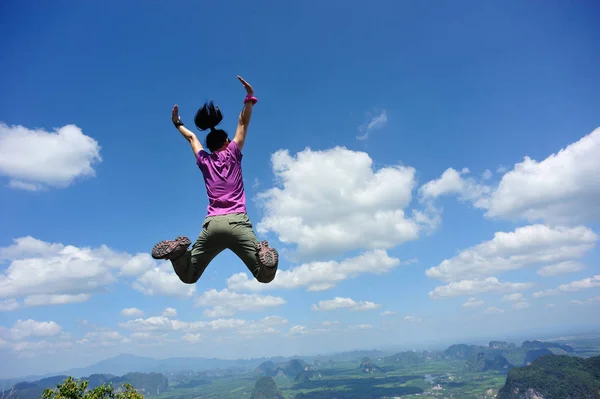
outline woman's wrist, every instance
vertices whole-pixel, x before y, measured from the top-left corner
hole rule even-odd
[[[258,99],[253,95],[249,94],[245,97],[244,101],[244,105],[245,104],[250,101],[254,104],[253,105],[257,103]]]

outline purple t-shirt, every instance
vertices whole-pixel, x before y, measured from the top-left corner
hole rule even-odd
[[[242,212],[246,212],[246,201],[242,175],[242,170],[241,166],[242,154],[235,141],[231,141],[225,150],[213,153],[209,153],[203,150],[199,151],[196,157],[197,164],[203,174],[204,179],[209,202],[207,209],[209,216],[219,215]]]

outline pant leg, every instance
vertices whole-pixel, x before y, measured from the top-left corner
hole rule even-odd
[[[253,226],[246,213],[238,213],[228,215],[229,223],[231,227],[232,241],[229,247],[244,263],[248,269],[257,280],[262,283],[270,283],[275,277],[278,266],[271,268],[262,266],[259,261],[257,246],[259,242],[253,230]]]
[[[221,252],[227,247],[227,241],[222,239],[223,233],[223,229],[218,227],[223,226],[223,220],[219,220],[220,217],[207,217],[203,223],[202,230],[192,248],[185,253],[182,257],[171,261],[174,269],[181,281],[187,284],[192,284],[196,283],[206,269],[209,263]]]

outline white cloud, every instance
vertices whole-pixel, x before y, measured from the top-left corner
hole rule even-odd
[[[485,216],[490,218],[512,220],[521,219],[530,222],[540,222],[569,225],[600,219],[600,202],[596,200],[600,195],[600,179],[596,178],[600,165],[600,159],[597,155],[600,151],[600,127],[589,134],[539,162],[527,156],[511,170],[504,174],[498,184],[494,186],[478,183],[473,179],[466,179],[453,169],[449,169],[438,179],[425,184],[420,190],[422,196],[433,198],[443,194],[454,194],[472,202],[477,207],[486,211]],[[504,173],[506,169],[499,169],[499,173]]]
[[[594,297],[588,298],[588,299],[584,301],[578,300],[573,300],[569,301],[569,303],[579,305],[584,305],[595,304],[600,302],[600,296],[596,296]]]
[[[12,298],[25,297],[24,306],[58,305],[84,302],[90,299],[92,294],[105,291],[107,287],[117,281],[117,277],[135,277],[142,274],[139,281],[133,286],[148,294],[166,294],[177,295],[194,290],[196,288],[183,286],[172,270],[156,274],[153,269],[157,263],[146,253],[131,254],[115,251],[104,245],[95,248],[74,246],[47,242],[29,236],[14,239],[11,246],[0,248],[0,261],[7,261],[11,262],[0,274],[0,298]],[[178,284],[173,286],[173,277],[177,280]]]
[[[9,299],[0,301],[0,311],[12,311],[18,309],[21,305],[13,298]]]
[[[258,320],[248,320],[228,318],[224,318],[207,321],[196,321],[188,322],[162,316],[154,316],[152,317],[135,319],[120,323],[120,327],[136,332],[159,333],[180,332],[194,334],[205,332],[211,332],[210,335],[216,331],[234,331],[238,334],[249,336],[262,333],[273,333],[275,327],[282,325],[287,324],[288,320],[279,316],[268,316]]]
[[[191,333],[187,333],[181,338],[184,340],[188,342],[193,344],[197,343],[201,341],[201,334],[199,333],[194,333],[196,334]]]
[[[306,286],[308,291],[323,291],[335,287],[338,282],[348,279],[354,278],[359,275],[365,273],[381,274],[389,272],[400,264],[400,260],[389,256],[384,249],[368,252],[353,258],[345,259],[340,262],[334,261],[322,261],[308,263],[286,270],[279,269],[274,280],[268,284],[262,284],[249,277],[247,273],[237,273],[228,278],[227,283],[228,288],[233,291],[260,291],[272,289],[293,289]]]
[[[138,318],[143,316],[144,312],[141,310],[137,308],[133,307],[134,308],[125,308],[121,310],[120,314],[125,317],[133,317]]]
[[[91,294],[57,294],[53,295],[47,294],[40,294],[36,295],[32,295],[28,296],[24,299],[24,306],[35,306],[58,305],[87,302],[91,298]]]
[[[596,288],[600,287],[600,274],[587,278],[560,285],[556,289],[551,289],[535,292],[533,295],[534,298],[538,298],[566,293],[571,292],[575,292],[591,288]]]
[[[297,253],[301,256],[332,255],[351,250],[392,248],[406,241],[417,239],[422,232],[436,226],[438,215],[427,208],[421,211],[414,210],[412,216],[407,214],[405,208],[410,204],[415,183],[415,171],[412,167],[393,165],[374,170],[372,160],[367,153],[337,147],[324,151],[305,150],[292,157],[287,150],[276,151],[271,158],[273,171],[279,185],[259,194],[258,199],[264,210],[264,217],[257,225],[257,231],[262,234],[274,232],[284,244],[297,244]]]
[[[446,259],[437,266],[427,269],[426,276],[444,281],[449,281],[490,276],[494,274],[536,265],[543,263],[559,262],[581,257],[594,246],[599,237],[589,228],[583,226],[573,227],[553,227],[542,225],[531,225],[517,228],[514,232],[496,232],[493,239],[464,250],[451,259]]]
[[[151,332],[135,332],[130,334],[126,340],[133,343],[146,346],[151,345],[155,345],[164,343],[169,342],[180,342],[179,338],[169,338],[169,333]]]
[[[11,329],[6,330],[6,338],[13,340],[20,340],[31,337],[50,337],[58,335],[62,331],[62,327],[54,321],[38,321],[30,319],[24,320],[18,319]]]
[[[331,300],[322,300],[317,304],[313,304],[312,307],[313,310],[321,310],[325,311],[343,309],[348,309],[352,311],[363,311],[376,309],[382,306],[373,302],[367,301],[361,301],[357,302],[351,298],[336,297]]]
[[[165,261],[158,266],[144,272],[131,286],[136,290],[147,295],[160,295],[184,298],[192,297],[196,291],[196,286],[182,283],[178,276],[174,272],[170,261]]]
[[[167,317],[177,317],[177,311],[175,308],[169,307],[163,310],[165,311],[162,312],[162,316]]]
[[[122,336],[120,332],[113,330],[108,330],[104,331],[98,331],[86,332],[83,338],[77,341],[77,344],[84,345],[92,347],[109,347],[116,346],[123,343],[128,343],[130,340]]]
[[[420,317],[412,316],[406,316],[405,315],[404,320],[411,323],[419,323],[423,321],[424,320]]]
[[[294,326],[293,326],[289,329],[288,334],[293,336],[294,335],[304,335],[310,332],[308,330],[305,326],[301,325],[296,325]]]
[[[84,134],[80,128],[74,125],[66,125],[51,132],[40,129],[31,129],[21,126],[9,126],[4,123],[0,123],[0,174],[10,178],[9,187],[31,191],[50,188],[63,188],[72,184],[76,179],[95,176],[94,164],[101,162],[100,147],[96,140]]]
[[[283,298],[274,296],[265,296],[257,294],[243,294],[232,292],[227,289],[219,291],[215,289],[211,289],[206,291],[194,301],[196,306],[205,307],[213,307],[204,312],[206,317],[225,317],[230,316],[238,312],[257,311],[262,311],[270,307],[279,306],[287,303]]]
[[[523,283],[501,282],[495,277],[489,277],[484,279],[480,279],[464,280],[452,282],[444,286],[435,287],[429,294],[432,299],[447,298],[462,296],[479,294],[489,292],[508,292],[525,290],[533,287],[533,283]]]
[[[482,300],[478,300],[477,298],[473,297],[471,297],[461,306],[470,308],[475,307],[479,307],[484,305],[484,301]]]
[[[382,128],[386,125],[388,121],[387,116],[387,110],[376,110],[375,116],[373,113],[368,113],[368,121],[359,127],[359,130],[362,134],[356,138],[359,140],[363,140],[367,139],[370,133],[374,130]]]
[[[505,301],[517,302],[523,300],[523,295],[520,293],[513,293],[511,294],[507,294],[503,296],[502,300]]]
[[[566,223],[585,222],[600,217],[600,203],[597,199],[600,195],[600,179],[596,178],[600,167],[600,127],[578,141],[538,162],[528,157],[503,176],[497,188],[491,196],[487,216],[495,218],[520,218],[530,221],[541,220],[552,223]]]
[[[564,261],[556,264],[545,266],[538,270],[537,274],[544,277],[549,277],[561,274],[571,273],[583,270],[585,268],[583,264],[579,262],[575,261]]]
[[[361,330],[365,330],[374,328],[369,324],[360,324],[358,325],[350,325],[348,326],[350,329]]]
[[[465,167],[460,172],[452,168],[448,168],[440,178],[427,182],[419,188],[419,193],[421,201],[430,201],[441,196],[452,194],[458,195],[461,200],[466,201],[470,201],[480,207],[484,204],[486,195],[491,192],[491,188],[486,185],[477,183],[474,178],[463,177],[471,172]]]
[[[383,311],[381,314],[381,316],[391,316],[396,315],[396,312],[392,311],[388,311],[390,310],[386,311]]]

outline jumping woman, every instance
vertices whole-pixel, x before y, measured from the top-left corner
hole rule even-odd
[[[204,104],[196,113],[194,121],[197,128],[202,131],[211,129],[206,138],[206,145],[209,152],[205,151],[195,134],[185,127],[179,116],[177,104],[172,111],[172,122],[191,146],[198,166],[203,175],[208,198],[207,214],[202,226],[202,230],[193,246],[189,249],[191,242],[189,238],[182,236],[157,243],[152,250],[152,258],[170,260],[177,275],[182,282],[188,284],[196,283],[212,260],[225,249],[230,249],[242,260],[257,281],[267,284],[274,279],[278,266],[278,252],[269,246],[267,241],[258,241],[246,211],[246,201],[242,175],[242,152],[253,108],[257,101],[252,86],[239,76],[237,77],[247,91],[234,138],[230,140],[227,133],[223,130],[215,128],[223,119],[220,109],[214,106],[212,101]]]

